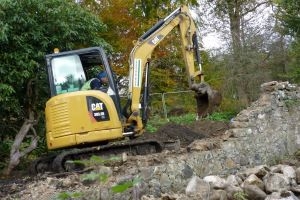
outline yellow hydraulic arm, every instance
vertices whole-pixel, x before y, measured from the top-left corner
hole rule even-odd
[[[142,85],[142,81],[145,79],[144,74],[146,68],[148,67],[152,52],[159,43],[176,27],[178,27],[180,33],[182,45],[182,50],[186,68],[188,79],[190,89],[195,81],[197,76],[201,82],[203,81],[202,70],[198,49],[197,41],[196,28],[191,15],[187,6],[182,6],[174,11],[168,16],[161,20],[145,33],[139,39],[135,45],[130,55],[129,65],[130,63],[129,72],[129,99],[131,99],[131,110],[132,112],[129,118],[129,122],[135,121],[137,125],[136,131],[138,132],[143,129],[143,125],[142,121],[140,117],[140,107],[141,109],[140,101]],[[197,56],[196,60],[198,61],[199,69],[196,70],[194,63],[195,59],[195,55]]]

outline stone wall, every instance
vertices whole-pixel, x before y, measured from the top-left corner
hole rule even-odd
[[[238,114],[231,122],[231,129],[228,130],[224,138],[219,140],[205,141],[195,141],[190,147],[191,151],[187,154],[178,155],[176,158],[172,157],[166,157],[166,164],[158,166],[148,167],[138,169],[137,173],[141,173],[142,178],[148,182],[150,191],[147,191],[151,194],[165,193],[170,191],[177,192],[183,192],[188,180],[194,175],[202,177],[212,174],[223,175],[227,175],[249,167],[264,164],[273,164],[284,156],[292,154],[300,148],[300,88],[287,82],[276,82],[274,81],[261,85],[261,97],[249,107]]]
[[[232,128],[226,132],[230,136],[227,141],[223,142],[221,151],[226,155],[229,162],[233,167],[252,166],[263,164],[269,164],[286,155],[292,155],[300,146],[300,89],[296,85],[292,85],[287,82],[271,82],[262,85],[261,88],[262,93],[260,98],[249,107],[241,112],[233,119],[231,124]],[[226,166],[225,169],[230,168],[230,166]]]

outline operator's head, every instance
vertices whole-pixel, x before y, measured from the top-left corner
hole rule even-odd
[[[98,79],[103,83],[108,83],[108,79],[107,74],[105,71],[101,71],[103,72],[100,72],[97,76]]]

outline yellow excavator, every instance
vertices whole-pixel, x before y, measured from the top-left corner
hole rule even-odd
[[[161,151],[168,146],[163,141],[149,140],[139,140],[135,138],[143,134],[147,118],[147,112],[149,101],[149,70],[151,54],[157,45],[175,28],[179,28],[182,45],[183,58],[185,62],[188,83],[191,89],[195,91],[195,95],[197,102],[197,112],[199,117],[204,116],[220,103],[220,100],[215,101],[217,95],[204,80],[200,60],[196,29],[189,10],[186,6],[182,6],[160,21],[140,37],[136,43],[130,55],[129,68],[128,101],[122,109],[116,77],[113,72],[104,51],[101,47],[94,47],[62,52],[56,52],[52,54],[46,55],[46,62],[51,94],[51,98],[47,101],[45,110],[46,122],[46,137],[48,149],[53,150],[60,149],[58,153],[36,160],[33,166],[33,171],[38,172],[49,170],[63,172],[71,168],[65,160],[74,160],[97,154],[103,155],[108,154],[129,153],[134,154],[147,154]],[[91,78],[95,71],[103,70],[107,73],[108,84],[105,90],[81,90],[83,84]],[[127,137],[132,140],[123,140]],[[199,65],[194,65],[196,60]]]

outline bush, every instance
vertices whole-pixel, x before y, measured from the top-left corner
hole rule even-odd
[[[9,158],[10,152],[10,148],[13,143],[13,141],[9,139],[6,139],[0,143],[0,170],[2,170],[6,167],[8,158]]]

